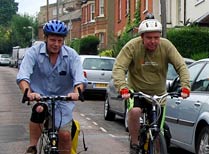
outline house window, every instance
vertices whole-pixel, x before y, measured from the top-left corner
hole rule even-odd
[[[104,47],[104,33],[99,33],[99,37],[100,43],[99,45],[100,49]]]
[[[86,14],[85,12],[85,23],[89,22],[88,21],[88,8],[86,6],[85,10]]]
[[[135,9],[137,10],[139,6],[139,0],[135,0]]]
[[[128,0],[126,0],[126,14],[127,16],[130,12],[130,1]]]
[[[52,15],[55,16],[57,15],[57,9],[55,7],[52,12]]]
[[[91,4],[90,7],[91,11],[90,9],[91,13],[90,20],[92,21],[96,20],[94,19],[95,17],[95,4]]]
[[[104,0],[99,0],[99,16],[104,16]]]
[[[118,21],[121,21],[122,17],[122,2],[121,1],[123,0],[118,0]]]
[[[146,13],[148,10],[148,0],[145,0],[144,3],[144,9],[143,13]]]

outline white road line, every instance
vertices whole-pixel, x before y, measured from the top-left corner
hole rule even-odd
[[[97,126],[98,124],[97,123],[93,121],[92,123]]]
[[[114,138],[115,136],[112,134],[110,134],[108,135]]]
[[[91,118],[86,117],[87,120],[91,120]]]
[[[81,113],[80,115],[84,117],[85,115]]]
[[[100,127],[101,130],[106,133],[107,131],[102,127]]]

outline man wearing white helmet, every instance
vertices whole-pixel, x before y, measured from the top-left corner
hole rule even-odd
[[[113,73],[114,83],[121,95],[125,99],[129,99],[130,95],[129,90],[139,91],[151,95],[163,95],[166,91],[166,78],[168,67],[168,63],[172,63],[180,77],[181,85],[181,97],[186,98],[189,96],[190,92],[189,73],[186,65],[184,60],[175,47],[170,41],[164,38],[161,38],[162,26],[158,20],[149,18],[143,21],[138,28],[140,36],[131,40],[122,48],[120,52],[116,58],[115,64],[113,68]],[[129,108],[128,119],[128,124],[129,132],[131,137],[130,146],[130,154],[139,154],[139,148],[138,133],[140,128],[139,123],[139,118],[141,114],[141,108],[145,106],[143,106],[143,101],[140,105],[139,100],[134,100],[133,108]],[[126,82],[126,73],[128,70],[128,78]]]

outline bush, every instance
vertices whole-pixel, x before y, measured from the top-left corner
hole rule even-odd
[[[175,28],[169,29],[167,33],[167,37],[176,47],[183,57],[191,58],[197,60],[203,58],[205,58],[209,56],[209,43],[208,45],[209,37],[209,30],[208,28],[194,27],[185,27],[181,28]]]
[[[79,54],[80,52],[80,39],[75,39],[70,42],[70,47],[71,47],[77,51]]]
[[[80,51],[79,49],[80,54],[84,54],[97,55],[98,53],[97,47],[99,43],[99,39],[95,36],[89,36],[82,38],[80,41]]]
[[[105,50],[101,52],[98,54],[101,56],[113,57],[114,56],[113,51],[114,50]]]

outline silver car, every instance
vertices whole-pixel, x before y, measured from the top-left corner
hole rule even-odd
[[[111,78],[112,74],[112,69],[116,58],[108,57],[93,55],[80,55],[81,61],[83,66],[84,74],[88,81],[88,84],[84,92],[84,96],[95,95],[102,94],[103,98],[105,96],[106,90],[107,85]]]
[[[209,153],[209,58],[201,60],[195,62],[189,66],[190,77],[191,87],[191,92],[190,97],[186,99],[178,98],[168,98],[167,103],[166,121],[170,129],[171,137],[171,143],[191,152],[199,154],[205,154]],[[174,91],[178,90],[180,86],[178,78],[177,78],[170,87],[170,91]]]
[[[125,130],[128,131],[128,123],[127,125],[128,119],[128,112],[126,102],[122,98],[118,98],[118,96],[119,94],[114,86],[113,81],[113,79],[111,79],[107,87],[106,96],[104,104],[104,119],[107,120],[114,120],[116,115],[118,115],[124,119]],[[177,77],[177,73],[176,73],[174,68],[173,66],[169,64],[168,66],[167,81],[167,85]],[[195,61],[194,60],[186,58],[185,57],[185,61],[188,66],[190,64]]]
[[[11,58],[9,57],[12,57],[8,54],[0,54],[0,65],[2,65],[9,66]]]

